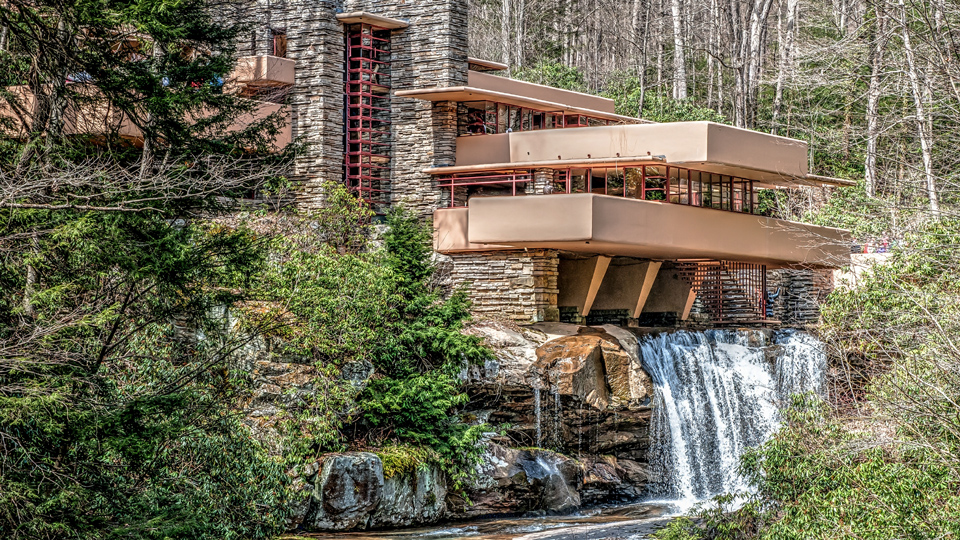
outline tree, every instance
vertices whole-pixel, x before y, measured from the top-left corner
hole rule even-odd
[[[242,15],[240,4],[189,0],[172,4],[158,0],[72,2],[13,0],[0,5],[2,75],[0,83],[0,206],[4,207],[0,244],[0,464],[0,534],[7,538],[265,538],[283,528],[286,478],[281,463],[266,453],[241,423],[235,407],[247,389],[241,376],[232,370],[231,358],[244,342],[223,317],[224,307],[236,303],[264,258],[260,239],[249,230],[227,227],[213,219],[231,197],[259,189],[283,173],[284,154],[266,155],[280,120],[272,117],[243,129],[232,129],[235,120],[256,104],[222,91],[219,81],[233,68],[235,39],[244,24],[224,20]]]

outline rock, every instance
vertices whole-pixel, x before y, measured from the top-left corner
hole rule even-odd
[[[597,409],[604,410],[610,403],[610,395],[607,385],[602,345],[604,340],[596,336],[565,336],[551,341],[538,348],[536,352],[538,358],[536,366],[541,372],[546,374],[551,385],[555,386],[561,396],[575,396],[582,402]]]
[[[636,486],[645,486],[652,481],[652,475],[649,467],[642,465],[636,461],[625,459],[616,459],[616,468],[618,476],[625,482],[629,483]]]
[[[642,495],[645,490],[650,478],[648,470],[635,461],[616,458],[612,456],[594,456],[581,459],[583,469],[583,485],[581,491],[581,499],[584,504],[597,504],[615,502],[625,502],[633,500]]]
[[[482,320],[472,324],[464,330],[465,334],[480,337],[494,351],[495,359],[487,361],[484,366],[470,366],[465,379],[483,383],[517,383],[528,379],[530,367],[537,361],[536,349],[548,339],[546,335],[539,331],[503,321]]]
[[[622,328],[610,325],[606,325],[602,327],[606,333],[616,340],[629,359],[629,363],[625,368],[627,389],[626,393],[629,397],[628,406],[635,407],[646,405],[653,396],[653,385],[651,377],[643,368],[639,353],[639,346],[636,335],[629,331]],[[613,378],[622,378],[621,369],[618,365],[608,368],[608,379],[612,388],[614,384]],[[610,365],[605,352],[605,364]],[[616,377],[611,376],[611,371],[617,373]]]
[[[474,483],[465,490],[472,505],[461,499],[452,499],[450,517],[466,518],[500,514],[539,511],[559,512],[568,511],[580,506],[579,486],[581,482],[581,470],[576,461],[556,453],[544,450],[506,448],[495,444],[488,444],[488,448],[478,469],[478,476]]]
[[[355,391],[360,392],[366,387],[367,381],[371,378],[374,373],[374,366],[369,360],[357,360],[344,363],[341,367],[340,377],[344,380],[349,381],[352,385]]]
[[[307,482],[302,478],[297,478],[293,480],[290,490],[292,494],[289,503],[290,513],[287,519],[286,524],[287,530],[295,530],[301,526],[309,513],[311,507],[313,490],[313,486]]]
[[[375,454],[364,452],[350,452],[339,454],[332,454],[325,457],[314,485],[312,509],[306,520],[311,528],[321,530],[343,530],[368,527],[371,514],[380,503],[384,492],[384,479],[382,462]]]
[[[370,527],[398,527],[437,522],[443,515],[445,510],[446,488],[446,481],[441,471],[435,466],[423,466],[410,473],[395,475],[385,480],[381,501],[370,523]]]

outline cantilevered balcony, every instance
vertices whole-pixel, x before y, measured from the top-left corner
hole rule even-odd
[[[568,252],[658,260],[730,260],[765,264],[771,267],[804,267],[835,268],[849,264],[850,233],[843,230],[798,223],[761,216],[595,194],[561,194],[545,196],[483,197],[472,199],[468,208],[441,209],[434,213],[435,249],[445,253],[534,248],[554,249]]]
[[[236,70],[224,78],[224,90],[248,97],[253,106],[252,110],[236,118],[228,128],[228,132],[237,131],[254,122],[278,112],[284,119],[284,126],[274,139],[274,146],[279,149],[292,141],[291,115],[289,106],[283,104],[281,93],[294,83],[294,60],[270,56],[248,56],[239,59]],[[65,112],[64,125],[64,135],[114,135],[136,144],[142,143],[143,135],[139,128],[125,115],[110,105],[102,95],[94,82],[68,82],[71,90],[85,98],[78,104],[71,104]],[[15,86],[7,88],[16,98],[25,113],[23,117],[16,113],[5,100],[0,100],[0,116],[11,121],[9,125],[0,124],[0,132],[8,136],[23,137],[27,134],[24,121],[28,122],[36,108],[36,98],[26,86]]]
[[[470,69],[466,86],[425,88],[395,91],[396,96],[430,101],[475,102],[487,102],[516,108],[578,119],[576,125],[593,125],[597,122],[626,123],[641,123],[640,119],[616,114],[613,100],[598,96],[565,90],[507,78]],[[589,118],[594,124],[587,123]],[[571,124],[568,118],[566,123]]]
[[[444,175],[545,168],[624,167],[654,160],[667,165],[742,178],[756,182],[758,187],[780,187],[804,185],[849,185],[853,183],[808,174],[808,145],[802,141],[709,122],[676,122],[672,123],[589,127],[573,130],[548,130],[516,132],[478,137],[457,137],[456,165],[426,169],[429,174]]]

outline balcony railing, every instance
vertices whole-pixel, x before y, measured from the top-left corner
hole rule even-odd
[[[616,167],[590,168],[571,168],[555,170],[551,180],[535,183],[533,170],[520,170],[507,173],[472,175],[465,174],[442,176],[437,183],[440,188],[449,191],[449,207],[468,206],[470,198],[476,196],[503,196],[590,193],[708,208],[741,213],[760,214],[759,191],[752,180],[663,164]]]

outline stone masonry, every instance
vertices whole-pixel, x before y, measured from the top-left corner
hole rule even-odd
[[[336,18],[336,14],[344,9],[342,0],[259,0],[256,10],[260,29],[255,36],[254,47],[257,54],[272,54],[272,31],[286,32],[287,38],[287,57],[296,61],[295,74],[295,85],[291,88],[288,100],[292,113],[292,136],[306,145],[295,160],[295,178],[300,185],[296,196],[304,206],[316,206],[322,203],[321,184],[326,180],[341,181],[343,168],[344,48],[343,26]]]
[[[450,278],[456,283],[467,283],[470,298],[473,303],[472,311],[482,316],[515,320],[521,322],[558,321],[560,316],[557,308],[559,255],[554,250],[531,250],[526,251],[477,252],[451,255],[452,263]]]

